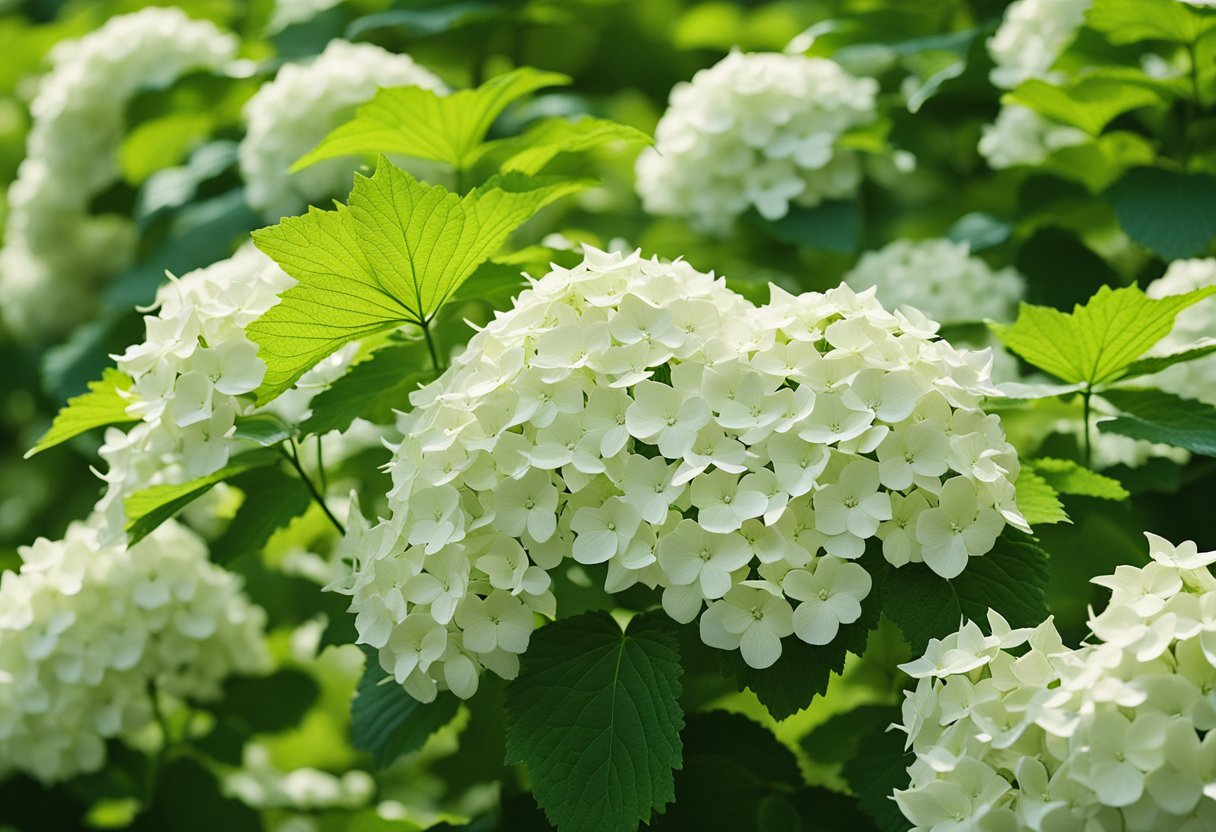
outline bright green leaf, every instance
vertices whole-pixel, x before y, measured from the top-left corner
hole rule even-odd
[[[299,283],[284,293],[280,302],[247,328],[268,368],[257,398],[263,404],[291,387],[309,368],[348,342],[403,325],[427,323],[455,289],[504,243],[508,235],[546,204],[586,185],[585,181],[547,181],[516,174],[495,178],[461,198],[441,187],[427,186],[382,159],[373,177],[357,176],[349,204],[332,211],[314,210],[254,233],[255,243]]]
[[[171,112],[143,123],[131,131],[123,141],[119,155],[120,166],[126,181],[133,185],[141,184],[157,171],[181,164],[187,157],[193,148],[204,140],[214,126],[215,116],[207,112]]]
[[[429,357],[422,341],[387,345],[358,363],[313,399],[310,406],[312,414],[300,427],[304,435],[323,434],[333,430],[345,430],[358,417],[378,424],[392,423],[394,410],[409,410],[409,393],[433,378],[434,372],[429,366]]]
[[[1209,295],[1216,294],[1216,287],[1209,287],[1184,294],[1151,300],[1136,286],[1114,289],[1104,286],[1083,306],[1077,306],[1071,314],[1047,307],[1022,304],[1014,324],[989,324],[1006,346],[1035,366],[1067,382],[1093,384],[1110,382],[1120,378],[1133,362],[1169,333],[1179,312]]]
[[[211,474],[182,484],[152,486],[133,493],[124,500],[124,507],[127,518],[126,530],[129,536],[129,544],[133,545],[153,531],[187,505],[207,492],[217,484],[235,476],[257,468],[276,463],[280,458],[277,452],[267,449],[258,449],[234,458],[223,468]]]
[[[1105,390],[1101,396],[1123,413],[1115,418],[1098,422],[1101,431],[1155,443],[1162,443],[1207,456],[1216,456],[1216,406],[1156,390]]]
[[[1026,463],[1058,493],[1112,500],[1126,500],[1130,495],[1119,481],[1090,470],[1071,460],[1050,458],[1039,458]]]
[[[556,156],[563,153],[581,152],[598,146],[614,142],[651,144],[652,139],[644,133],[634,128],[608,120],[586,117],[574,121],[556,118],[544,120],[520,136],[489,143],[482,146],[484,154],[507,148],[514,150],[500,165],[500,170],[536,174]]]
[[[311,503],[311,494],[302,480],[283,471],[280,466],[258,468],[232,478],[230,482],[244,493],[245,499],[225,531],[211,547],[213,560],[222,564],[261,550],[279,528],[283,528],[306,511]]]
[[[1047,481],[1028,466],[1023,466],[1016,481],[1016,502],[1027,523],[1033,526],[1066,522],[1071,522],[1058,498],[1058,493]]]
[[[431,703],[422,703],[412,697],[381,668],[375,650],[364,647],[366,666],[351,706],[351,741],[356,748],[373,754],[379,766],[386,767],[402,755],[420,749],[430,735],[453,719],[459,709],[459,701],[452,693],[443,692]]]
[[[1057,86],[1038,79],[1028,80],[1003,98],[1004,102],[1024,106],[1053,121],[1079,128],[1096,137],[1108,123],[1121,114],[1147,106],[1164,105],[1166,101],[1158,90],[1146,85],[1137,84],[1122,79],[1093,75],[1085,77],[1066,86]]]
[[[325,159],[353,155],[398,154],[447,163],[457,169],[467,169],[493,122],[510,103],[541,88],[569,83],[569,76],[522,67],[491,79],[474,90],[464,90],[445,96],[414,86],[380,90],[372,100],[359,107],[353,120],[335,129],[313,150],[294,164],[293,172]]]
[[[133,423],[137,420],[128,415],[125,409],[130,402],[122,395],[133,383],[130,377],[114,368],[106,368],[101,380],[88,383],[89,392],[71,398],[55,417],[51,427],[25,455],[26,458],[95,428],[104,426]]]
[[[1193,43],[1204,33],[1216,26],[1216,16],[1205,10],[1200,10],[1178,0],[1095,0],[1087,15],[1089,27],[1105,34],[1112,43],[1119,45],[1148,40],[1160,40],[1184,44]]]
[[[1189,348],[1163,355],[1146,357],[1133,362],[1120,378],[1124,380],[1137,377],[1155,374],[1173,365],[1187,362],[1208,356],[1216,352],[1216,339],[1205,338]]]
[[[681,667],[678,644],[666,624],[649,614],[636,617],[624,632],[607,612],[592,612],[547,624],[533,635],[528,650],[521,658],[520,674],[507,689],[507,759],[527,764],[536,800],[560,832],[631,832],[674,799],[673,771],[682,765],[682,746],[679,733],[685,721],[679,704]]]
[[[1107,190],[1105,196],[1114,208],[1120,225],[1129,237],[1167,260],[1186,258],[1203,254],[1216,234],[1216,176],[1204,173],[1188,173],[1151,168],[1136,168],[1129,171],[1117,182]]]

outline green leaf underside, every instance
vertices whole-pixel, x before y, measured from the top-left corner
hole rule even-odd
[[[1122,415],[1098,423],[1099,430],[1149,442],[1166,444],[1206,456],[1216,456],[1216,407],[1199,401],[1184,398],[1158,390],[1105,390],[1101,396],[1121,411]]]
[[[1058,497],[1058,492],[1048,481],[1029,466],[1023,466],[1016,481],[1016,501],[1018,507],[1030,526],[1071,522]]]
[[[537,631],[521,661],[520,675],[507,687],[507,762],[525,762],[531,775],[534,798],[561,832],[630,832],[675,798],[673,770],[681,767],[683,714],[679,704],[681,667],[677,641],[660,614],[636,616],[624,633],[608,613],[591,612],[549,624]]]
[[[354,119],[335,129],[314,149],[293,165],[295,171],[325,159],[354,155],[398,154],[446,163],[458,169],[465,169],[474,161],[475,153],[493,122],[510,103],[543,87],[568,84],[571,79],[566,75],[523,67],[491,79],[476,89],[461,91],[445,96],[414,86],[379,90],[373,99],[357,109]]]
[[[254,469],[233,477],[230,482],[244,493],[244,501],[226,530],[212,546],[212,560],[224,564],[250,553],[259,552],[279,528],[283,528],[308,509],[311,502],[311,494],[300,478],[287,474],[279,466]]]
[[[1120,377],[1124,380],[1154,374],[1174,365],[1191,361],[1216,353],[1216,340],[1204,339],[1196,345],[1186,349],[1164,355],[1141,358],[1132,363]]]
[[[1090,470],[1071,460],[1051,458],[1040,458],[1029,462],[1029,466],[1058,493],[1112,500],[1123,500],[1130,496],[1128,492],[1118,480]]]
[[[333,430],[346,430],[356,418],[362,418],[376,424],[387,424],[393,422],[395,410],[409,410],[409,393],[431,379],[434,371],[428,367],[429,360],[423,342],[385,345],[354,366],[313,399],[310,406],[313,414],[300,426],[303,435],[324,434]]]
[[[1067,382],[1097,384],[1115,381],[1142,355],[1171,331],[1177,313],[1216,292],[1216,286],[1158,299],[1149,298],[1136,286],[1113,289],[1104,285],[1085,305],[1075,307],[1071,314],[1050,307],[1022,304],[1015,324],[989,324],[1006,346],[1035,366]]]
[[[1112,43],[1121,45],[1147,40],[1161,40],[1185,44],[1194,42],[1205,32],[1216,26],[1216,17],[1176,0],[1095,0],[1087,15],[1088,25],[1098,31],[1103,32]]]
[[[1024,106],[1051,120],[1078,128],[1094,136],[1098,135],[1107,124],[1122,113],[1148,106],[1165,104],[1165,99],[1160,92],[1150,86],[1123,79],[1092,75],[1062,87],[1036,79],[1027,80],[1015,90],[1004,97],[1004,101]]]
[[[258,449],[234,458],[224,467],[209,475],[176,485],[158,485],[143,489],[132,494],[125,499],[124,507],[127,518],[126,530],[129,536],[129,545],[133,545],[145,537],[183,508],[221,482],[254,469],[277,463],[280,458],[276,451],[269,449]]]
[[[965,570],[954,580],[943,580],[923,564],[910,564],[890,570],[881,588],[882,609],[899,627],[915,653],[922,653],[930,638],[939,638],[957,630],[964,618],[986,627],[988,608],[1000,614],[1014,627],[1036,626],[1049,616],[1045,601],[1045,589],[1048,577],[1047,554],[1035,544],[1006,534],[999,538],[994,549],[982,556],[970,558]]]
[[[131,378],[115,368],[106,368],[101,380],[89,382],[87,393],[71,398],[55,417],[51,427],[24,456],[28,458],[95,428],[112,425],[131,424],[139,420],[128,415],[125,409],[130,402],[120,394],[130,389],[133,383]]]
[[[443,692],[431,703],[422,703],[410,696],[401,685],[396,684],[381,667],[375,650],[362,645],[366,664],[351,706],[351,740],[355,747],[374,755],[379,766],[386,767],[402,755],[418,750],[434,732],[452,720],[458,711],[459,701],[453,694]]]
[[[269,447],[277,445],[293,436],[292,428],[279,417],[271,413],[259,413],[237,419],[233,436],[234,438],[252,442],[263,447]]]
[[[373,177],[357,176],[349,204],[332,211],[315,210],[254,233],[255,244],[299,282],[283,294],[280,302],[247,328],[268,368],[257,402],[263,404],[291,387],[309,368],[348,342],[407,324],[425,325],[456,288],[503,245],[508,235],[548,203],[587,185],[584,181],[547,181],[516,174],[495,178],[462,198],[441,187],[426,186],[382,158]]]
[[[1136,168],[1129,171],[1104,194],[1114,209],[1120,225],[1129,237],[1165,259],[1170,260],[1199,256],[1207,249],[1216,232],[1216,176],[1205,173],[1189,173],[1151,168]]]

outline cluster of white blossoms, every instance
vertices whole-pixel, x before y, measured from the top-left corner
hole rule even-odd
[[[983,260],[972,255],[968,244],[944,239],[916,240],[898,239],[878,251],[867,252],[844,278],[845,282],[857,291],[876,286],[878,300],[888,307],[913,306],[933,320],[946,324],[994,319],[1000,321],[1012,320],[1025,290],[1025,279],[1012,266],[995,271]]]
[[[145,317],[146,340],[116,357],[118,368],[132,378],[127,413],[140,421],[128,430],[108,428],[100,454],[107,463],[107,491],[97,508],[109,517],[112,529],[123,529],[122,499],[135,490],[157,484],[180,482],[209,474],[225,466],[236,441],[232,438],[236,417],[253,412],[252,392],[260,385],[266,371],[255,344],[245,335],[245,328],[277,302],[279,293],[295,282],[258,250],[248,244],[231,257],[174,279],[157,291],[156,314]]]
[[[861,163],[856,153],[838,146],[842,134],[875,118],[876,81],[851,76],[832,60],[785,54],[733,52],[712,68],[699,71],[689,83],[680,83],[671,91],[670,106],[656,127],[655,146],[644,151],[637,161],[637,187],[647,212],[684,217],[700,229],[716,233],[727,233],[736,217],[752,208],[770,220],[785,216],[791,203],[812,206],[823,200],[853,195],[861,180]]]
[[[857,560],[870,544],[896,566],[923,561],[944,578],[959,575],[971,558],[988,552],[1007,523],[1026,527],[1013,501],[1018,460],[996,417],[982,412],[989,357],[934,340],[935,325],[914,313],[887,312],[869,291],[856,293],[847,287],[792,297],[774,286],[770,304],[759,308],[689,265],[589,250],[575,269],[555,268],[473,338],[449,371],[410,397],[414,407],[399,423],[404,437],[392,460],[391,518],[369,529],[354,522],[346,544],[354,570],[340,590],[350,593],[360,642],[378,649],[382,666],[416,698],[429,701],[440,687],[470,697],[483,667],[513,678],[535,625],[535,613],[553,615],[550,571],[565,563],[604,566],[606,591],[617,592],[638,583],[662,590],[663,608],[680,623],[700,618],[701,638],[718,649],[740,649],[747,664],[760,669],[776,662],[789,635],[822,646],[858,617],[872,578]]]
[[[130,223],[122,218],[90,215],[89,201],[119,178],[118,152],[126,126],[126,104],[139,90],[166,86],[187,71],[221,67],[235,56],[239,40],[208,22],[192,20],[177,8],[151,8],[113,19],[83,38],[58,44],[51,52],[52,70],[41,82],[31,108],[32,121],[26,156],[8,193],[9,209],[0,261],[0,310],[8,327],[24,338],[62,333],[92,312],[97,284],[125,265],[132,253],[135,237]]]
[[[357,106],[372,98],[379,87],[415,86],[441,93],[447,90],[439,78],[404,54],[394,54],[372,44],[353,44],[343,40],[331,40],[321,55],[307,63],[293,63],[282,66],[274,80],[262,86],[243,108],[247,131],[238,148],[240,168],[246,187],[247,201],[269,221],[300,213],[308,204],[349,193],[358,159],[344,158],[325,160],[292,174],[289,168],[324,139],[335,128],[352,117]]]
[[[183,527],[170,521],[131,548],[103,545],[96,524],[73,524],[59,542],[42,539],[21,550],[22,567],[0,577],[0,775],[16,769],[48,783],[101,769],[106,759],[105,742],[110,739],[132,740],[153,721],[152,690],[175,698],[205,700],[219,696],[221,682],[231,673],[261,673],[269,663],[263,641],[265,614],[242,594],[239,579],[209,562],[204,543]]]
[[[1075,37],[1091,4],[1091,0],[1017,0],[1007,8],[1004,19],[987,45],[995,65],[990,74],[990,81],[1000,89],[1013,89],[1026,80],[1039,79],[1054,82],[1062,79],[1051,69]],[[1089,136],[1076,128],[1054,123],[1030,109],[1017,105],[1003,105],[994,124],[984,126],[978,150],[993,169],[1040,164],[1054,151],[1090,141]]]
[[[1172,393],[1216,405],[1216,354],[1172,366],[1144,381]],[[1193,347],[1205,339],[1216,339],[1216,298],[1209,297],[1180,312],[1170,333],[1154,349],[1154,354],[1165,354],[1177,352]],[[1165,274],[1147,286],[1146,293],[1151,299],[1181,294],[1216,285],[1216,258],[1174,261],[1170,265]]]
[[[340,4],[342,0],[275,0],[273,10],[270,21],[267,26],[268,33],[277,33],[292,25],[308,22],[320,14]]]
[[[1142,568],[1125,565],[1093,581],[1113,591],[1105,611],[1091,616],[1092,642],[1074,650],[1065,646],[1050,619],[1033,630],[1011,630],[999,616],[989,612],[990,637],[971,621],[946,639],[931,641],[924,657],[902,667],[919,682],[903,704],[903,726],[916,759],[909,769],[911,786],[894,794],[897,804],[918,830],[1122,830],[1203,832],[1216,826],[1216,678],[1216,581],[1207,567],[1216,560],[1216,552],[1201,554],[1193,542],[1177,546],[1148,533],[1152,562]]]

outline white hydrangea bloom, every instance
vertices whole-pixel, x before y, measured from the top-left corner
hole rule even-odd
[[[935,323],[884,310],[870,290],[858,294],[848,287],[793,297],[774,286],[770,304],[758,308],[691,266],[587,249],[584,261],[573,269],[554,268],[471,340],[467,348],[438,380],[413,394],[392,463],[391,517],[370,528],[354,520],[344,549],[353,556],[353,574],[340,590],[351,594],[360,642],[378,649],[381,665],[424,702],[443,688],[471,697],[483,668],[513,678],[534,626],[534,614],[554,615],[549,571],[569,562],[606,565],[605,589],[616,592],[637,583],[662,590],[665,611],[683,623],[701,617],[701,636],[710,645],[740,651],[758,669],[776,662],[789,635],[822,645],[857,617],[872,582],[857,560],[870,540],[895,565],[921,560],[947,578],[990,550],[1006,523],[1026,527],[1013,502],[1018,461],[996,418],[978,407],[987,392],[987,354],[958,351],[934,337]]]
[[[92,311],[97,283],[124,265],[132,254],[135,234],[126,219],[89,216],[89,202],[119,178],[118,152],[125,130],[125,107],[139,90],[169,85],[182,74],[195,69],[221,67],[235,56],[238,40],[208,22],[192,20],[179,9],[156,7],[114,18],[84,38],[57,44],[51,52],[52,71],[42,80],[31,108],[32,123],[25,157],[9,190],[9,209],[0,261],[0,311],[11,330],[23,337],[40,337],[66,331]]]
[[[917,759],[909,768],[910,788],[894,792],[897,804],[918,832],[997,829],[1050,830],[1204,830],[1216,828],[1216,601],[1216,580],[1208,570],[1216,553],[1199,553],[1193,542],[1177,546],[1148,533],[1152,562],[1142,568],[1125,565],[1093,582],[1113,590],[1106,610],[1090,617],[1093,640],[1076,650],[1066,647],[1050,619],[1033,630],[1012,630],[997,614],[989,612],[990,637],[969,621],[958,633],[930,643],[924,657],[902,667],[920,682],[906,695],[901,726]]]
[[[1002,106],[994,124],[983,125],[978,149],[991,168],[999,170],[1022,165],[1032,166],[1040,164],[1056,151],[1068,147],[1083,144],[1091,139],[1086,133],[1076,128],[1051,122],[1032,110],[1018,105],[1010,104]]]
[[[0,586],[0,773],[17,770],[49,783],[102,768],[107,739],[130,740],[153,720],[149,686],[170,697],[204,700],[219,696],[221,681],[231,673],[261,673],[269,663],[263,640],[265,613],[243,596],[238,578],[209,562],[203,541],[183,527],[171,521],[131,548],[102,545],[96,524],[73,523],[61,541],[40,540],[21,550],[21,571],[3,573]]]
[[[877,83],[869,78],[854,78],[832,60],[777,53],[746,54],[737,51],[672,90],[669,107],[656,128],[656,146],[643,152],[637,162],[637,188],[647,211],[656,214],[682,216],[701,229],[719,234],[727,232],[735,218],[752,207],[769,220],[785,216],[791,203],[812,206],[823,200],[853,195],[861,179],[861,165],[856,153],[836,147],[842,133],[874,120]]]
[[[408,55],[394,54],[372,44],[354,44],[341,40],[331,41],[321,55],[309,62],[283,65],[274,80],[262,86],[244,107],[247,131],[237,150],[248,202],[269,221],[300,213],[309,204],[348,192],[359,161],[351,158],[329,159],[293,174],[288,169],[344,121],[352,117],[358,105],[370,99],[380,87],[416,86],[442,93],[445,85],[433,74],[413,61]]]
[[[1012,89],[1028,79],[1052,79],[1051,69],[1083,24],[1092,0],[1017,0],[1008,6],[1001,24],[987,45],[995,65],[990,74],[990,81],[1000,89]]]
[[[367,805],[375,794],[375,780],[369,773],[357,769],[348,771],[340,776],[314,768],[299,768],[284,772],[274,766],[267,746],[252,741],[243,748],[241,767],[224,778],[224,789],[247,805],[261,810],[278,809],[309,811],[338,808],[357,809]]]
[[[1174,394],[1216,405],[1216,354],[1192,361],[1177,364],[1144,381]],[[1153,354],[1167,354],[1181,351],[1194,346],[1202,340],[1216,338],[1216,298],[1209,297],[1180,312],[1170,333],[1153,350]],[[1160,298],[1216,285],[1216,258],[1174,261],[1164,275],[1150,284],[1145,291],[1149,297]]]
[[[321,13],[339,5],[343,0],[275,0],[270,22],[267,27],[269,32],[276,33],[291,25],[307,22]]]
[[[898,239],[879,250],[865,253],[843,280],[857,291],[876,286],[879,300],[888,307],[913,306],[929,317],[944,324],[987,320],[1012,321],[1025,290],[1025,279],[1012,267],[994,271],[984,260],[971,255],[968,244],[944,239],[918,240]]]

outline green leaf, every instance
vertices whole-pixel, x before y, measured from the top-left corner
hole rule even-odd
[[[323,434],[333,430],[346,430],[356,418],[362,418],[377,424],[388,424],[394,420],[394,410],[407,411],[410,407],[408,396],[414,390],[431,379],[434,374],[425,346],[419,341],[384,346],[356,364],[313,399],[310,406],[312,414],[301,426],[302,435]]]
[[[537,802],[560,832],[631,832],[674,798],[673,770],[682,765],[682,746],[679,733],[685,721],[679,704],[681,667],[677,641],[659,613],[636,616],[624,632],[606,612],[591,612],[545,625],[533,635],[528,651],[521,657],[521,673],[507,688],[507,760],[526,763]]]
[[[1012,627],[1036,626],[1048,617],[1044,592],[1048,578],[1047,553],[1020,534],[1007,532],[998,539],[995,547],[983,556],[971,558],[962,574],[951,580],[944,580],[923,564],[910,564],[890,570],[881,586],[882,609],[901,630],[916,654],[922,652],[930,639],[957,631],[964,618],[985,626],[989,607],[1004,616]]]
[[[130,424],[138,421],[127,414],[125,409],[130,402],[121,394],[130,389],[133,383],[130,377],[114,368],[108,368],[104,371],[102,379],[88,383],[89,392],[69,399],[65,407],[55,416],[51,427],[25,455],[27,459],[38,453],[95,428],[109,425]]]
[[[1123,413],[1118,417],[1098,422],[1099,430],[1149,442],[1166,444],[1206,456],[1216,456],[1216,406],[1156,390],[1105,390],[1101,396]]]
[[[656,832],[682,832],[686,830],[757,830],[763,801],[771,795],[791,792],[802,787],[803,782],[795,755],[767,729],[743,715],[721,711],[689,714],[682,735],[684,765],[675,777],[675,802],[649,825]]]
[[[171,112],[142,123],[131,131],[122,142],[119,154],[120,167],[127,182],[138,186],[159,170],[180,164],[187,158],[193,148],[204,140],[215,125],[215,116],[207,112]]]
[[[293,172],[325,159],[353,155],[399,154],[447,163],[460,171],[468,168],[492,123],[510,103],[543,87],[568,84],[571,79],[562,74],[522,67],[491,79],[474,90],[464,90],[445,96],[414,86],[379,90],[372,100],[359,107],[353,120],[335,129],[317,147],[294,164]]]
[[[881,725],[861,739],[856,756],[844,768],[843,774],[864,813],[871,818],[880,832],[905,832],[912,828],[892,798],[893,790],[908,788],[910,778],[907,769],[915,760],[914,753],[904,750],[905,733],[887,730],[886,725]]]
[[[1176,352],[1158,356],[1151,356],[1140,359],[1132,363],[1121,377],[1124,380],[1142,376],[1155,374],[1173,365],[1187,362],[1208,356],[1216,352],[1216,340],[1208,338],[1203,338],[1193,346]]]
[[[1058,493],[1044,478],[1040,476],[1029,466],[1023,466],[1016,481],[1016,501],[1019,509],[1030,526],[1071,522],[1058,498]]]
[[[263,447],[275,446],[288,439],[293,435],[293,429],[274,413],[258,413],[253,415],[237,418],[233,438],[252,442]]]
[[[814,207],[791,205],[787,214],[779,220],[766,220],[758,215],[752,216],[753,222],[778,239],[783,241],[839,253],[853,253],[860,243],[862,217],[859,203],[855,200],[827,200]]]
[[[504,243],[508,235],[548,203],[585,186],[586,182],[539,180],[519,174],[496,177],[462,198],[441,187],[426,186],[382,158],[373,177],[357,176],[349,204],[332,211],[315,210],[254,233],[255,244],[299,282],[283,294],[280,302],[247,328],[250,338],[260,345],[259,355],[267,365],[266,377],[257,394],[260,405],[290,388],[306,370],[348,342],[407,324],[426,325],[454,290]]]
[[[558,118],[544,120],[520,136],[488,143],[482,146],[482,155],[505,149],[514,150],[500,165],[500,170],[536,174],[559,154],[585,151],[609,143],[616,142],[652,144],[651,137],[632,127],[608,120],[586,117],[574,121]]]
[[[300,670],[287,668],[263,677],[231,677],[224,683],[222,696],[210,710],[219,718],[236,724],[242,734],[247,736],[283,732],[298,724],[320,697],[320,688],[312,676]]]
[[[422,703],[412,697],[380,667],[376,650],[363,646],[366,664],[351,707],[351,740],[356,748],[373,754],[379,767],[386,767],[402,755],[418,750],[434,732],[451,721],[459,709],[459,700],[453,695],[444,691],[431,703]]]
[[[1205,173],[1188,173],[1150,168],[1136,168],[1129,171],[1104,194],[1115,210],[1120,225],[1129,237],[1165,259],[1171,260],[1197,256],[1205,251],[1216,234],[1216,176]]]
[[[850,710],[834,714],[816,726],[801,739],[800,745],[808,756],[817,763],[845,763],[858,757],[861,740],[876,730],[882,730],[901,719],[901,712],[899,706],[886,704],[862,704]]]
[[[1216,17],[1177,0],[1095,0],[1087,15],[1089,27],[1105,34],[1110,42],[1119,45],[1148,40],[1160,40],[1183,44],[1194,43],[1202,34],[1216,26]]]
[[[267,449],[259,449],[241,455],[231,460],[228,465],[209,475],[176,485],[158,485],[143,489],[132,494],[125,499],[124,507],[127,518],[126,530],[129,536],[129,545],[133,545],[145,537],[187,505],[207,492],[217,484],[235,476],[260,467],[275,464],[280,458],[277,452]]]
[[[1165,104],[1166,100],[1158,90],[1146,84],[1138,84],[1122,78],[1114,78],[1096,74],[1084,77],[1065,86],[1057,86],[1038,79],[1027,80],[1003,98],[1004,102],[1024,106],[1051,120],[1078,128],[1096,137],[1110,121],[1122,114],[1142,107]]]
[[[130,829],[134,832],[158,832],[171,829],[175,832],[214,832],[219,829],[229,832],[261,832],[263,826],[257,813],[239,800],[224,795],[217,777],[200,762],[187,755],[177,755],[164,764],[157,778],[154,799],[136,819]]]
[[[1178,312],[1216,292],[1216,286],[1151,300],[1136,285],[1117,289],[1103,287],[1083,306],[1077,306],[1071,314],[1048,307],[1021,304],[1015,324],[989,324],[1005,345],[1032,364],[1068,382],[1094,385],[1118,380],[1133,362],[1169,333]]]
[[[473,0],[465,0],[433,8],[398,8],[366,15],[353,20],[345,31],[345,39],[354,41],[373,31],[392,28],[409,37],[422,37],[439,34],[471,24],[502,17],[506,10],[490,3]]]
[[[1026,463],[1058,493],[1112,500],[1126,500],[1130,495],[1118,480],[1092,471],[1071,460],[1051,458],[1040,458]]]
[[[972,212],[962,216],[953,225],[947,235],[951,241],[967,243],[972,252],[982,251],[1002,244],[1010,238],[1012,231],[1010,224],[991,215],[979,212]]]
[[[254,469],[233,477],[230,482],[244,493],[245,499],[226,530],[212,546],[212,560],[223,565],[246,554],[260,552],[277,530],[286,527],[291,521],[305,513],[311,504],[311,493],[298,477],[287,474],[279,466]]]

